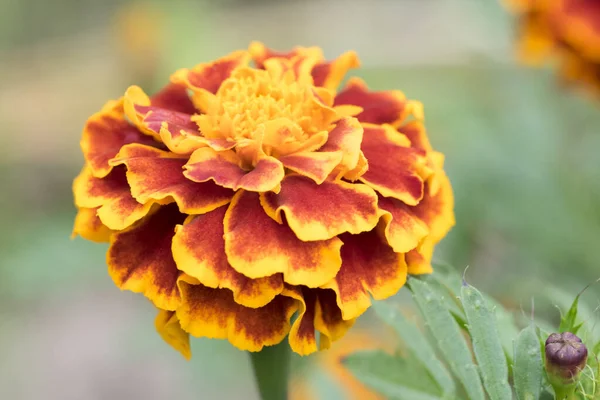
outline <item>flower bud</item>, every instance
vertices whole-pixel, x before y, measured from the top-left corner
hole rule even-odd
[[[568,388],[574,387],[578,381],[581,370],[586,366],[588,351],[581,339],[572,333],[568,332],[562,333],[552,333],[547,339],[545,343],[546,367],[549,379],[556,391],[562,392]]]

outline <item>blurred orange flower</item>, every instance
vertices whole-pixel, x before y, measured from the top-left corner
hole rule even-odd
[[[519,42],[518,51],[520,59],[531,65],[539,65],[551,58],[557,58],[562,77],[565,81],[589,88],[596,94],[600,94],[600,2],[596,0],[505,0],[518,16],[519,32]]]
[[[344,358],[356,352],[371,350],[383,350],[393,355],[395,347],[391,340],[381,335],[375,335],[365,329],[356,328],[338,342],[333,345],[329,351],[321,353],[312,360],[319,376],[324,373],[326,377],[330,379],[337,389],[342,390],[344,394],[344,399],[351,400],[383,400],[384,397],[367,387],[355,378],[352,374],[344,365]],[[317,389],[311,381],[309,376],[298,375],[291,378],[289,385],[289,392],[290,400],[314,400],[324,397],[319,395]]]
[[[335,91],[348,69],[359,66],[353,51],[327,62],[318,48],[297,48],[288,53],[276,53],[255,42],[248,51],[237,51],[216,61],[175,72],[169,84],[151,98],[134,85],[118,100],[109,102],[85,124],[81,144],[86,163],[73,185],[77,215],[73,233],[94,241],[110,241],[107,260],[110,275],[119,288],[142,293],[160,310],[155,325],[163,338],[189,358],[189,335],[226,339],[241,350],[255,351],[280,342],[288,335],[292,350],[303,355],[327,348],[344,334],[372,302],[393,295],[405,284],[407,274],[430,273],[433,248],[454,223],[452,191],[443,169],[443,155],[432,150],[424,129],[422,106],[397,91],[372,92],[360,80],[354,79],[340,92]],[[315,331],[320,332],[319,347]]]

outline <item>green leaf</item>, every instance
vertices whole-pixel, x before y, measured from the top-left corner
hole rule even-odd
[[[494,309],[502,345],[508,362],[512,364],[513,342],[519,331],[516,326],[513,314],[505,309],[501,304],[491,297],[485,294],[481,294]],[[442,285],[446,287],[450,294],[457,295],[460,293],[462,285],[462,277],[454,267],[446,263],[436,262],[434,265],[435,273],[427,277],[437,281]],[[454,308],[449,309],[461,327],[466,325],[466,318],[462,309],[460,314],[456,314]]]
[[[577,331],[581,328],[582,323],[576,324],[577,315],[579,298],[583,292],[580,292],[575,298],[571,306],[566,315],[561,315],[561,320],[559,328],[559,332],[570,332],[577,335]]]
[[[379,301],[374,303],[373,307],[377,315],[385,322],[394,328],[410,351],[415,359],[419,360],[427,370],[438,385],[441,393],[445,396],[454,397],[456,389],[455,384],[451,376],[443,364],[437,357],[434,350],[423,334],[418,328],[414,322],[408,321],[398,308],[394,307],[390,302]]]
[[[421,279],[429,284],[431,289],[439,294],[440,297],[444,299],[443,305],[445,306],[457,322],[461,328],[465,329],[467,323],[463,308],[459,298],[459,292],[456,292],[449,286],[445,282],[430,275]]]
[[[498,331],[495,314],[489,306],[481,293],[475,288],[465,282],[461,289],[461,299],[468,323],[469,331],[472,341],[474,351],[486,390],[492,400],[506,400],[512,398],[512,392],[508,383],[508,368]]]
[[[422,278],[431,285],[433,290],[438,291],[444,298],[446,306],[462,329],[466,329],[466,319],[462,305],[458,298],[460,293],[461,283],[461,277],[455,269],[451,265],[443,263],[434,263],[435,273]]]
[[[385,396],[386,398],[404,400],[442,400],[439,396],[431,391],[435,384],[419,364],[412,361],[393,356],[381,351],[362,351],[350,355],[344,359],[344,365],[359,381]]]
[[[583,299],[579,298],[576,305],[576,320],[581,321],[578,325],[575,321],[575,327],[577,327],[578,334],[582,339],[595,340],[600,340],[600,325],[595,323],[597,309],[590,307]],[[569,312],[573,307],[575,301],[571,300],[573,295],[567,291],[555,286],[549,285],[544,292],[549,299],[559,307],[563,308],[570,307]],[[569,313],[563,317],[561,312],[561,324],[564,317],[565,321],[565,324],[569,324],[566,320],[569,315]],[[590,285],[589,285],[577,296],[579,297],[583,294]],[[593,284],[597,283],[597,281],[592,283]]]
[[[543,365],[540,342],[536,332],[535,324],[531,323],[528,327],[522,330],[517,337],[514,347],[514,362],[513,371],[515,389],[519,400],[535,400],[539,399],[542,387]]]
[[[512,364],[513,360],[513,342],[519,332],[515,323],[513,314],[507,310],[499,303],[492,298],[484,295],[484,297],[495,313],[498,330],[501,342],[508,364]]]
[[[444,263],[434,263],[435,274],[429,275],[434,278],[448,287],[450,291],[458,295],[460,292],[462,284],[462,278],[459,274],[455,268],[448,264]]]
[[[479,375],[472,359],[471,353],[458,325],[444,305],[444,299],[431,289],[430,285],[417,279],[410,279],[409,284],[413,296],[421,311],[427,324],[450,368],[457,376],[463,385],[470,399],[475,400],[484,399],[484,394]]]

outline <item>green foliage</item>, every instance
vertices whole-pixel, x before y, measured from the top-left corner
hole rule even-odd
[[[414,279],[409,284],[415,300],[424,317],[435,339],[451,370],[456,374],[470,398],[475,400],[484,399],[483,389],[471,353],[458,325],[444,305],[443,297],[431,289],[426,282]]]
[[[600,367],[597,357],[600,347],[600,336],[595,328],[597,309],[589,309],[581,300],[581,292],[569,304],[549,287],[547,295],[555,294],[561,306],[569,311],[561,315],[560,326],[544,321],[527,320],[528,324],[520,331],[515,323],[517,313],[508,310],[491,298],[465,282],[452,268],[446,265],[436,265],[436,274],[421,278],[412,277],[407,281],[425,327],[407,317],[393,301],[377,302],[374,306],[375,312],[386,324],[390,325],[402,340],[403,345],[395,356],[375,351],[352,354],[345,361],[345,365],[360,381],[391,399],[406,400],[452,399],[531,400],[565,399],[557,389],[556,394],[549,384],[544,365],[544,342],[550,332],[565,331],[578,332],[589,351],[587,366],[582,372],[574,393],[568,400],[600,399]]]
[[[455,394],[456,389],[452,378],[448,371],[442,362],[438,359],[434,349],[430,344],[422,333],[414,323],[410,321],[396,308],[385,302],[377,302],[374,306],[375,311],[382,320],[394,328],[398,334],[402,336],[412,356],[420,361],[427,371],[435,381],[444,396],[451,397]]]
[[[535,400],[540,397],[543,372],[542,352],[535,325],[532,323],[520,332],[516,339],[514,347],[514,364],[513,371],[515,391],[519,400]]]
[[[393,356],[380,351],[363,351],[349,356],[345,360],[345,365],[354,372],[361,382],[376,389],[388,398],[393,399],[435,400],[442,399],[439,389],[416,359]],[[445,397],[449,399],[453,397]]]
[[[474,352],[486,390],[492,400],[505,400],[511,398],[511,391],[508,381],[508,366],[503,350],[495,316],[493,311],[479,291],[464,281],[461,291],[461,298],[467,319]]]
[[[565,315],[561,315],[561,319],[559,328],[559,332],[570,332],[576,335],[583,323],[576,324],[577,313],[579,298],[581,294],[580,292],[576,297],[568,311]]]

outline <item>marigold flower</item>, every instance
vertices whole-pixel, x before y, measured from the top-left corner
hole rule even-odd
[[[600,3],[596,0],[506,0],[509,5],[518,14],[519,34],[518,55],[527,64],[538,65],[552,57],[558,58],[561,76],[565,81],[591,88],[596,94],[600,94]]]
[[[138,87],[132,85],[121,99],[109,102],[86,122],[80,143],[87,163],[72,185],[78,212],[73,233],[90,240],[111,242],[106,258],[110,275],[119,288],[142,293],[160,310],[155,325],[164,339],[189,358],[189,336],[227,339],[239,349],[253,351],[281,342],[288,335],[291,349],[302,355],[326,348],[343,335],[374,300],[392,296],[405,284],[407,274],[430,273],[432,251],[454,223],[451,186],[443,170],[443,155],[433,150],[426,136],[421,103],[408,100],[398,91],[371,92],[361,80],[351,79],[343,90],[335,91],[348,70],[359,65],[353,51],[326,62],[320,49],[298,47],[288,53],[277,53],[256,42],[246,51],[237,51],[216,61],[177,71],[167,86],[150,98]]]

